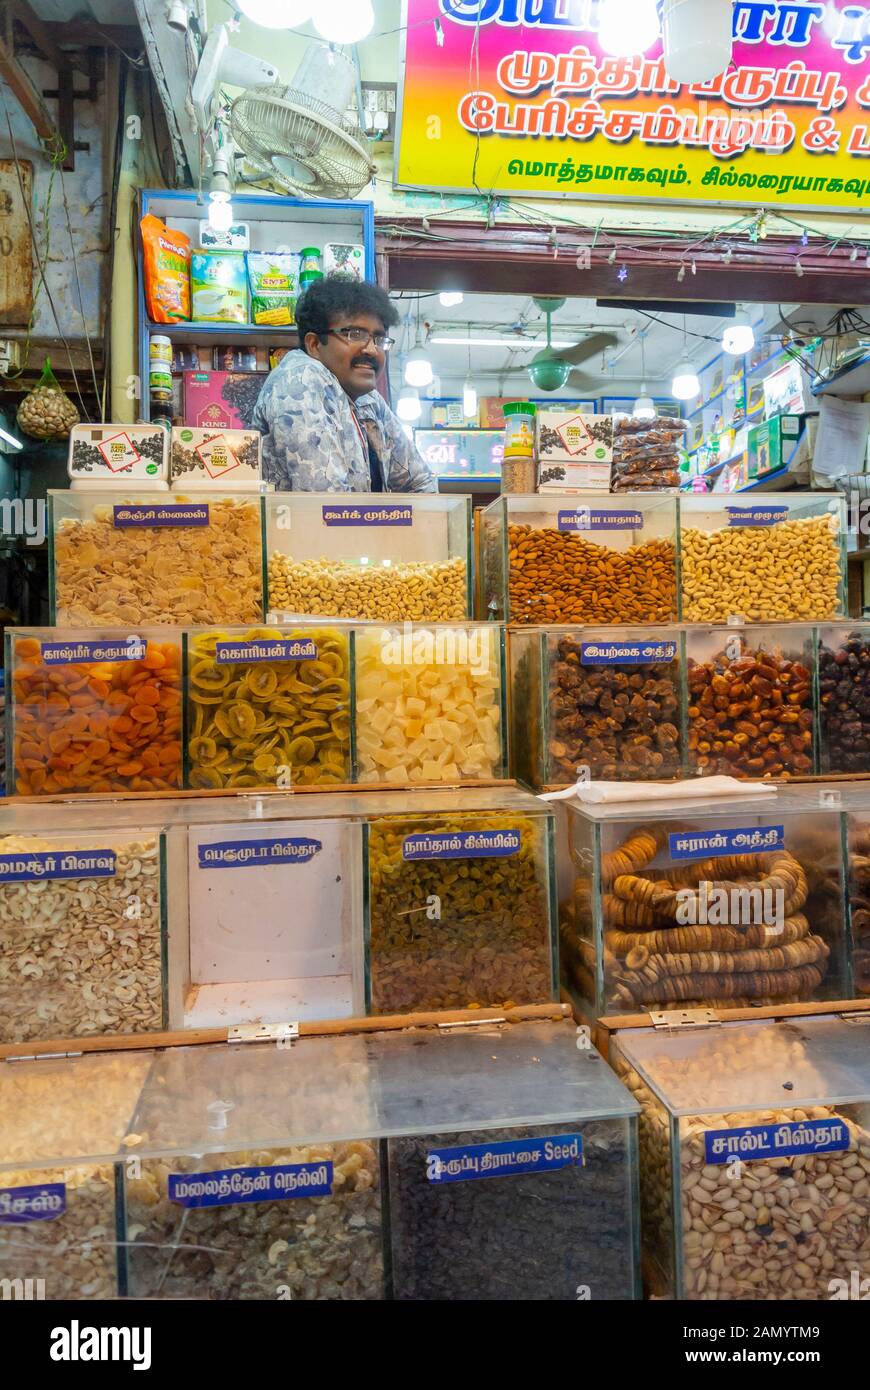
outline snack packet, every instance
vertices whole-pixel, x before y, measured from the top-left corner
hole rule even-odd
[[[256,324],[275,326],[288,326],[295,323],[296,300],[299,288],[299,254],[291,252],[247,252],[248,279],[251,297],[251,321]]]
[[[184,233],[167,227],[158,217],[148,213],[140,222],[140,230],[142,234],[146,301],[151,322],[166,323],[189,321],[191,316],[190,277],[191,243]]]

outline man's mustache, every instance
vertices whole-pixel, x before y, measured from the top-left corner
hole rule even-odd
[[[378,361],[366,357],[359,357],[353,360],[352,365],[353,367],[362,366],[370,366],[374,371],[378,371]]]

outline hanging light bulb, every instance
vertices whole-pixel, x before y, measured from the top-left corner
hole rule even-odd
[[[700,382],[697,374],[689,359],[685,358],[679,365],[676,370],[672,385],[672,394],[678,400],[692,400],[700,394]]]
[[[463,414],[466,419],[476,418],[478,411],[478,394],[476,388],[470,378],[466,378],[463,387]]]
[[[322,38],[337,44],[352,44],[360,42],[370,34],[374,26],[375,17],[371,0],[319,0],[317,9],[313,18],[314,27]]]
[[[238,0],[238,10],[258,26],[275,29],[289,29],[306,23],[311,17],[314,7],[313,0]]]
[[[449,308],[455,307],[461,304],[464,300],[464,296],[462,292],[451,292],[441,292],[439,296],[439,301],[442,307]]]
[[[646,52],[659,38],[659,26],[656,0],[600,0],[598,39],[600,47],[606,52],[615,56],[631,56]]]
[[[641,388],[641,394],[635,402],[632,413],[633,418],[643,420],[653,419],[656,415],[656,406],[652,398],[648,395],[645,370],[645,337],[641,337],[642,372],[644,377]]]
[[[728,69],[732,54],[732,32],[733,0],[664,0],[662,22],[664,66],[669,76],[676,81],[694,84],[706,82]]]
[[[755,346],[755,334],[746,307],[738,305],[734,320],[724,330],[722,342],[723,351],[730,355],[738,356],[745,355],[752,351]]]
[[[229,176],[229,167],[226,149],[222,147],[217,152],[214,159],[212,177],[210,182],[208,216],[209,225],[216,231],[228,231],[234,223],[234,213],[231,201],[231,186]]]
[[[434,375],[432,364],[424,348],[420,345],[418,340],[417,344],[408,355],[405,368],[404,379],[407,385],[417,388],[426,387],[432,382]]]
[[[399,419],[404,422],[412,423],[420,419],[422,412],[422,405],[418,391],[414,388],[405,387],[401,392],[397,400],[396,413]]]

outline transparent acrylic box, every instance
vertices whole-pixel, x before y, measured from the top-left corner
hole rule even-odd
[[[386,1114],[393,1294],[400,1301],[526,1301],[629,1300],[639,1297],[635,1155],[637,1119],[631,1099],[593,1048],[579,1050],[573,1025],[542,1023],[447,1036],[431,1033],[403,1038],[381,1057],[379,1070]],[[408,1096],[420,1095],[412,1127],[407,1122]]]
[[[558,870],[562,980],[584,1012],[595,1016],[698,1007],[720,1008],[850,998],[853,991],[839,808],[822,806],[818,792],[794,788],[767,797],[723,798],[714,806],[690,802],[653,802],[641,812],[629,802],[608,807],[563,803],[558,810]]]
[[[815,769],[815,700],[814,696],[815,638],[813,627],[801,624],[758,624],[687,628],[684,639],[687,704],[686,721],[688,774],[692,776],[726,775],[758,780],[811,775]]]
[[[680,495],[679,508],[681,584],[681,616],[684,622],[725,622],[733,616],[754,622],[825,621],[841,617],[846,611],[846,500],[843,494],[793,492],[742,499],[733,495]]]
[[[182,787],[182,683],[181,634],[171,629],[98,629],[6,628],[6,670],[7,776],[9,791],[20,796],[88,793],[170,791]]]
[[[673,622],[677,619],[676,502],[673,496],[642,494],[603,497],[599,494],[550,495],[504,495],[484,510],[481,520],[482,603],[487,617],[513,624],[655,624]]]
[[[870,772],[870,624],[852,623],[820,626],[817,630],[818,718],[818,746],[819,770],[822,774]]]
[[[846,817],[846,829],[848,852],[848,889],[853,958],[853,972],[854,994],[865,997],[870,995],[870,805],[861,810],[850,810]]]
[[[278,620],[283,614],[395,621],[414,620],[461,621],[472,616],[471,498],[422,494],[387,494],[379,495],[274,493],[264,498],[268,583],[268,614]]]
[[[517,790],[469,790],[442,794],[441,804],[418,796],[417,809],[394,800],[380,815],[368,814],[365,828],[367,1009],[375,1014],[546,1002],[556,997],[555,920],[552,898],[553,811],[538,799]]]
[[[123,829],[112,805],[36,806],[0,808],[0,1042],[155,1031],[166,1025],[165,979],[166,921],[165,835],[161,826],[162,810],[144,814],[140,805]]]
[[[152,1054],[144,1051],[9,1064],[0,1067],[0,1112],[4,1116],[0,1141],[0,1279],[12,1281],[7,1298],[75,1301],[113,1299],[119,1293],[118,1264],[121,1238],[116,1193],[123,1140],[150,1067]]]
[[[679,630],[633,628],[533,627],[510,630],[512,771],[533,789],[574,784],[578,779],[639,781],[676,779],[682,774],[683,744],[681,733],[682,668]]]
[[[870,1209],[870,1067],[865,1030],[839,1018],[802,1018],[800,1022],[763,1020],[681,1031],[624,1030],[611,1041],[611,1063],[642,1106],[639,1130],[644,1252],[654,1293],[680,1300],[729,1301],[790,1301],[858,1298],[870,1272],[870,1254],[866,1239]]]
[[[97,493],[49,491],[50,590],[52,623],[65,627],[137,625],[184,626],[222,622],[232,624],[262,622],[264,580],[262,498],[243,494],[198,492],[189,499],[177,492],[166,498],[119,489]]]

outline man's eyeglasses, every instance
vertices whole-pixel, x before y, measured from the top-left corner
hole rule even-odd
[[[382,351],[388,351],[394,346],[396,339],[385,333],[371,333],[365,328],[358,326],[350,326],[337,330],[329,330],[323,336],[338,336],[350,344],[363,347],[373,342],[376,348]]]

